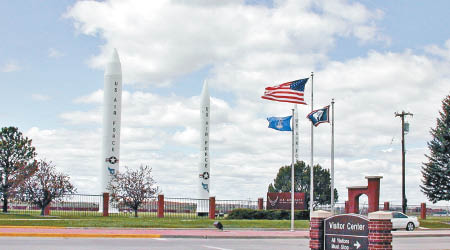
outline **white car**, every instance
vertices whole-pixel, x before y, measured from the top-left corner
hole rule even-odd
[[[416,228],[419,227],[419,222],[416,216],[408,216],[400,212],[392,212],[392,217],[391,221],[392,223],[393,229],[405,229],[408,231],[412,231]]]

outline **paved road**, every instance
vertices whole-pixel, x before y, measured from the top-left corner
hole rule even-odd
[[[7,246],[7,250],[24,250],[22,249],[32,250],[36,249],[57,250],[75,249],[80,250],[110,250],[115,249],[126,250],[130,249],[137,250],[145,249],[158,250],[209,250],[213,249],[220,250],[247,250],[278,249],[288,250],[293,249],[308,249],[309,240],[305,239],[247,239],[209,239],[175,238],[131,239],[77,238],[48,238],[0,237],[0,246]]]
[[[94,238],[98,237],[103,238],[177,238],[181,237],[186,238],[305,238],[309,237],[309,231],[305,230],[300,230],[292,232],[285,230],[226,230],[222,231],[215,229],[144,229],[122,228],[73,228],[51,227],[14,227],[0,226],[0,236],[47,237],[78,237],[85,238],[90,237]]]
[[[393,238],[393,249],[398,250],[396,249],[405,250],[442,250],[446,249],[446,250],[450,249],[450,237],[420,237],[414,238],[408,237],[410,238]]]
[[[111,250],[115,249],[124,250],[150,250],[231,250],[280,250],[295,250],[308,249],[309,240],[304,238],[298,239],[221,239],[165,238],[135,239],[96,238],[48,238],[26,237],[0,237],[0,245],[2,249],[15,250],[39,250],[43,249],[50,250],[67,250],[71,249],[84,250]],[[450,249],[450,237],[419,237],[417,238],[394,238],[393,249],[400,250],[413,250],[420,249],[435,250]]]
[[[25,227],[16,227],[0,226],[0,237],[7,237],[11,236],[22,237],[54,237],[77,238],[75,237],[84,238],[249,238],[259,238],[263,239],[270,238],[291,238],[295,239],[302,238],[309,238],[309,230],[299,230],[292,232],[285,230],[245,230],[241,229],[220,231],[215,229],[144,229],[122,228],[73,228],[51,227],[37,227],[33,226]],[[439,236],[446,237],[450,237],[450,230],[417,230],[412,232],[404,231],[393,231],[393,238],[408,237],[435,237]]]

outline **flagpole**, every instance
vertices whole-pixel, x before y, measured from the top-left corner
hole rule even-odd
[[[334,216],[334,209],[335,205],[334,196],[334,104],[335,102],[333,97],[332,99],[331,105],[332,111],[332,115],[331,126],[332,130],[331,143],[331,184],[331,212]]]
[[[297,104],[294,104],[294,109],[295,109],[294,113],[295,119],[295,128],[294,141],[295,139],[294,145],[295,149],[294,156],[295,154],[294,162],[300,161],[299,160],[299,128],[298,111]]]
[[[312,217],[314,196],[313,197],[314,192],[314,188],[313,184],[314,182],[313,163],[313,144],[314,138],[313,129],[313,125],[311,122],[311,148],[310,171],[310,218]],[[311,113],[313,110],[313,78],[314,74],[315,73],[311,72]]]
[[[294,191],[295,193],[294,186],[294,149],[295,151],[294,145],[295,117],[294,109],[292,109],[292,152],[291,174],[291,229],[290,231],[294,232]]]

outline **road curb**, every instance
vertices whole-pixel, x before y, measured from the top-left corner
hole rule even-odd
[[[0,228],[31,228],[48,229],[64,229],[69,227],[48,226],[0,226]]]
[[[207,239],[295,239],[304,238],[308,240],[309,236],[225,236],[205,235],[161,235],[160,239],[161,238],[186,238]]]
[[[157,234],[86,234],[66,233],[0,233],[0,237],[44,237],[67,238],[161,238],[161,235]]]

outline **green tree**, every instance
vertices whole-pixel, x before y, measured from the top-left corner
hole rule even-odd
[[[3,212],[7,212],[8,203],[8,199],[12,196],[15,189],[28,178],[32,176],[37,169],[37,164],[34,158],[36,156],[35,149],[31,144],[32,140],[26,137],[24,138],[21,132],[15,127],[3,127],[0,132],[0,192],[3,202]]]
[[[438,112],[440,116],[437,120],[436,128],[431,128],[430,133],[432,137],[432,140],[428,142],[428,147],[430,151],[430,155],[424,155],[428,158],[428,162],[423,163],[422,172],[423,177],[422,181],[421,190],[427,196],[429,200],[435,203],[442,200],[446,201],[450,201],[450,94],[442,102],[442,111]]]
[[[331,182],[329,170],[323,168],[319,165],[314,165],[314,202],[313,206],[331,204]],[[305,201],[309,209],[310,191],[309,193],[310,181],[310,167],[302,161],[297,161],[294,165],[294,188],[295,192],[305,192]],[[269,184],[268,192],[291,192],[291,165],[281,167],[273,183]],[[338,199],[338,194],[337,189],[334,189],[334,197],[336,202]]]
[[[74,194],[76,190],[72,184],[71,184],[69,176],[62,173],[57,172],[54,165],[41,160],[37,162],[38,166],[38,169],[34,175],[24,181],[17,189],[15,193],[16,198],[21,201],[30,202],[38,206],[41,210],[41,215],[44,215],[44,211],[48,204],[55,200],[60,200],[65,195],[70,194]]]

